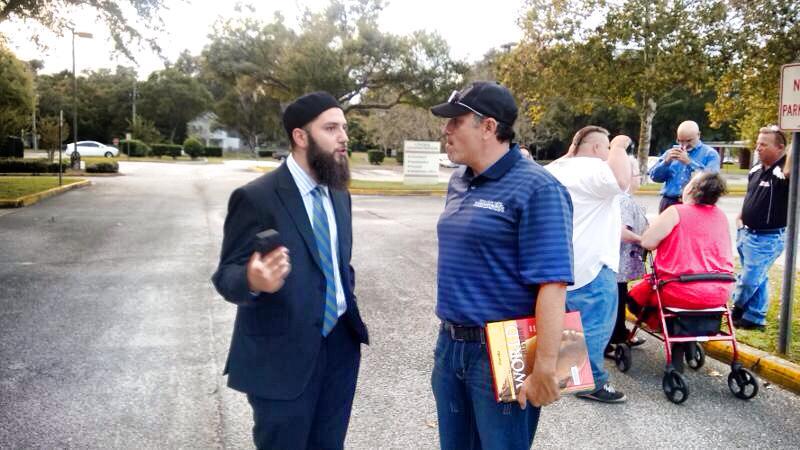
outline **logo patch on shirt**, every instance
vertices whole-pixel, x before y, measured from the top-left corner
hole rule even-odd
[[[505,211],[505,207],[503,203],[498,201],[494,201],[479,199],[474,202],[472,206],[480,208],[489,209],[497,212],[504,213]]]
[[[770,182],[768,181],[762,180],[764,181],[760,181],[759,186],[762,187],[770,187]]]
[[[784,175],[783,170],[781,167],[777,166],[773,169],[773,175],[777,178],[781,180],[785,179]]]

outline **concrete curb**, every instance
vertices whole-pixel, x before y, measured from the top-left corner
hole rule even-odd
[[[751,347],[737,341],[738,359],[742,365],[756,374],[760,377],[795,393],[800,395],[800,366],[774,355]],[[706,354],[724,363],[730,364],[733,356],[732,344],[727,342],[712,341],[704,344]],[[628,321],[636,322],[636,318],[629,312],[625,312]]]
[[[86,186],[91,184],[91,180],[82,180],[77,182],[49,189],[48,190],[10,200],[0,200],[0,208],[17,208],[32,205],[46,198],[74,189]]]
[[[795,393],[800,395],[800,366],[768,353],[737,342],[738,360],[746,367],[764,379],[781,386]],[[706,354],[726,363],[730,363],[732,359],[732,344],[725,342],[709,342],[705,344]]]

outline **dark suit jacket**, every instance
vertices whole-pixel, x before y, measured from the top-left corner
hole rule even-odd
[[[236,390],[268,399],[287,400],[296,398],[304,391],[314,368],[322,340],[321,332],[326,281],[321,269],[313,231],[300,194],[287,166],[283,164],[277,169],[235,190],[230,197],[219,266],[212,277],[216,289],[227,301],[238,305],[225,373],[229,375],[228,386]],[[289,252],[292,268],[282,288],[274,294],[263,293],[255,297],[250,293],[246,277],[246,264],[253,252],[255,234],[266,229],[276,229]],[[336,326],[346,326],[360,343],[368,343],[367,329],[361,319],[354,294],[355,274],[350,264],[352,247],[351,201],[348,191],[329,190],[335,215],[338,235],[338,255],[341,278],[348,309]]]

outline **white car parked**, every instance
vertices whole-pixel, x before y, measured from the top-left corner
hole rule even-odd
[[[454,168],[458,167],[458,164],[454,163],[453,162],[449,160],[448,155],[445,153],[440,153],[439,156],[439,164],[441,167]]]
[[[79,156],[103,156],[109,158],[118,156],[119,151],[116,147],[110,146],[94,141],[78,141],[77,143]],[[74,150],[74,144],[71,143],[66,145],[65,152],[66,156],[71,156]]]

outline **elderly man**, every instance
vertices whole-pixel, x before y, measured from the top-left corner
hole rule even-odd
[[[732,313],[735,326],[741,328],[763,330],[766,322],[766,314],[769,300],[768,289],[768,270],[775,260],[783,251],[787,218],[790,163],[785,151],[786,137],[776,126],[761,128],[757,139],[756,148],[760,162],[752,168],[748,176],[748,187],[741,211],[737,219],[737,247],[742,267],[733,296],[734,307]]]
[[[437,226],[439,252],[436,314],[441,321],[432,376],[432,386],[437,408],[441,449],[530,449],[539,419],[539,407],[555,401],[560,396],[555,374],[563,322],[566,284],[572,284],[572,207],[567,190],[539,165],[522,157],[516,144],[512,143],[517,112],[516,102],[508,89],[492,82],[477,82],[459,92],[454,92],[448,101],[430,109],[434,115],[448,119],[443,129],[449,160],[464,165],[454,172],[450,180],[445,207]],[[497,403],[492,389],[492,377],[483,328],[486,322],[510,319],[533,314],[536,310],[538,343],[533,371],[524,381],[519,393],[520,405]]]
[[[609,143],[609,131],[597,126],[587,126],[578,131],[567,154],[545,167],[568,189],[574,206],[573,227],[573,246],[575,254],[575,281],[573,286],[568,287],[566,306],[569,311],[580,311],[594,380],[597,387],[595,392],[579,395],[584,398],[609,403],[625,402],[625,395],[611,387],[608,373],[604,367],[604,351],[614,329],[618,299],[616,274],[618,270],[621,235],[620,195],[628,189],[632,177],[626,150],[632,140],[626,136],[617,136]]]
[[[671,205],[680,202],[683,188],[691,178],[694,171],[701,171],[720,172],[720,160],[718,152],[714,149],[704,144],[700,139],[700,132],[698,124],[693,121],[684,121],[678,126],[677,133],[676,145],[664,151],[656,163],[649,171],[649,175],[653,181],[664,183],[661,193],[662,197],[659,208],[659,213]]]

